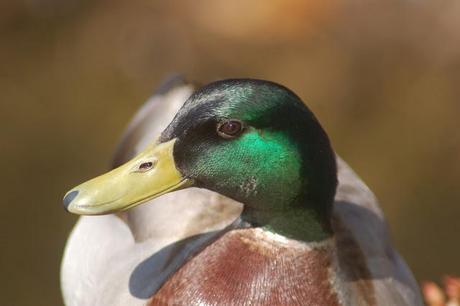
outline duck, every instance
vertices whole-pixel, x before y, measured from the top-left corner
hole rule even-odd
[[[65,250],[61,271],[61,285],[66,305],[368,305],[423,305],[417,284],[409,268],[393,246],[383,214],[374,195],[359,177],[334,151],[327,134],[313,113],[294,92],[277,83],[254,79],[229,79],[217,81],[198,88],[182,79],[176,79],[163,86],[137,113],[124,134],[115,156],[112,170],[75,187],[64,195],[63,205],[69,212],[82,215],[71,234]]]

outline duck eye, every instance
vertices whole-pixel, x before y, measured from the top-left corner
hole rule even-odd
[[[219,123],[217,126],[217,132],[221,137],[229,139],[229,138],[233,138],[239,135],[243,130],[243,125],[241,121],[234,119],[230,119],[232,120],[227,120]]]
[[[145,162],[141,164],[138,167],[138,171],[140,172],[144,172],[150,170],[153,166],[154,165],[153,162]]]

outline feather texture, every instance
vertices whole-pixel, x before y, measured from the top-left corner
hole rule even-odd
[[[242,204],[210,191],[201,189],[187,189],[160,197],[117,216],[81,217],[69,238],[64,255],[61,272],[61,284],[66,305],[144,305],[190,258],[202,256],[201,250],[213,240],[222,241],[223,230],[231,228],[232,224],[238,223],[238,217],[242,210]],[[335,303],[351,305],[422,305],[418,288],[409,269],[391,244],[385,220],[374,195],[345,162],[337,157],[339,184],[335,198],[333,224],[335,233],[334,243],[336,252],[323,258],[334,272],[330,277],[331,295],[331,304]],[[127,161],[152,141],[154,136],[159,134],[195,88],[181,79],[177,78],[167,84],[142,107],[132,120],[123,136],[114,158],[114,166]]]

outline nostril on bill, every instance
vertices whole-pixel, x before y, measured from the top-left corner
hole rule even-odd
[[[80,191],[76,190],[69,193],[64,197],[63,202],[65,209],[68,210],[68,207],[73,200],[74,199],[76,198],[79,192]]]

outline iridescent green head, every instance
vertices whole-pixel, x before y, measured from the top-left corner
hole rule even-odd
[[[234,79],[216,82],[201,88],[188,99],[161,135],[156,145],[118,169],[107,178],[99,178],[77,187],[67,194],[71,201],[66,201],[69,211],[85,214],[100,214],[128,208],[175,189],[193,186],[210,189],[245,204],[242,218],[255,226],[261,226],[289,237],[301,240],[322,240],[331,234],[330,218],[337,182],[335,156],[326,134],[312,113],[293,92],[282,86],[268,81],[245,79]],[[93,199],[100,196],[102,183],[115,184],[112,189],[123,189],[115,199]],[[130,188],[124,188],[131,183]],[[92,191],[97,187],[97,192]]]
[[[317,221],[326,232],[330,230],[329,220],[337,182],[335,157],[326,133],[312,113],[293,92],[282,86],[268,81],[241,79],[218,81],[204,87],[190,97],[161,136],[160,141],[166,142],[177,138],[173,153],[177,168],[184,176],[193,180],[195,186],[206,188],[230,197],[245,204],[244,218],[259,225],[272,227],[276,231],[281,231],[286,226],[281,224],[291,219],[292,215],[307,214],[301,222]],[[283,233],[292,235],[289,229]],[[287,220],[282,216],[290,216]]]

